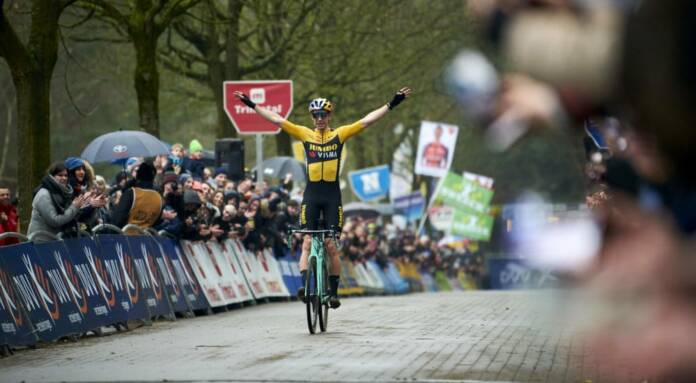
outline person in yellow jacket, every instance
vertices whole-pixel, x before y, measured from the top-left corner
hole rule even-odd
[[[312,230],[318,229],[318,222],[322,213],[327,228],[340,231],[343,223],[341,196],[338,179],[340,167],[341,152],[344,144],[349,138],[380,119],[397,106],[411,94],[411,88],[405,87],[396,92],[392,100],[369,113],[361,119],[351,124],[341,126],[335,129],[330,128],[333,109],[333,104],[325,98],[315,98],[309,104],[308,109],[312,116],[314,129],[292,123],[271,110],[258,106],[245,94],[239,91],[233,92],[239,100],[267,120],[279,126],[286,132],[304,144],[308,181],[300,211],[300,222],[303,227]],[[337,308],[341,305],[337,295],[338,290],[340,267],[339,250],[327,239],[326,246],[331,258],[330,275],[329,279],[331,299],[330,304],[332,308]],[[312,239],[305,235],[300,263],[300,269],[303,279],[303,285],[306,278],[307,260]],[[298,297],[304,301],[304,288],[299,288]]]
[[[113,224],[119,227],[123,227],[127,224],[133,224],[138,226],[143,229],[154,226],[159,220],[164,206],[163,198],[158,192],[154,190],[153,182],[156,172],[154,166],[148,162],[142,162],[137,170],[135,184],[131,187],[124,190],[118,203],[113,210],[111,220]]]

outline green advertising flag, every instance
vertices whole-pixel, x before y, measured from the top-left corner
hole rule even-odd
[[[487,214],[477,214],[459,210],[455,210],[454,215],[450,229],[450,235],[460,236],[466,238],[474,240],[486,241],[490,240],[493,225],[494,221],[493,217]]]
[[[459,210],[480,213],[486,213],[493,195],[493,191],[485,188],[473,181],[464,178],[454,173],[449,172],[441,181],[434,198],[436,204],[441,203],[445,205],[451,206]]]

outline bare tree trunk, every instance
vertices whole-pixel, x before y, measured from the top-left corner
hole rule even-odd
[[[216,129],[216,138],[229,138],[236,137],[236,131],[228,118],[224,108],[224,99],[223,84],[224,80],[222,63],[213,61],[209,61],[208,67],[209,81],[209,85],[213,93],[215,101],[218,123]]]
[[[225,61],[223,71],[224,77],[217,84],[213,83],[211,87],[214,93],[218,114],[219,128],[218,132],[223,135],[217,137],[237,137],[237,133],[231,122],[225,113],[222,86],[223,80],[237,80],[241,79],[239,63],[239,37],[240,27],[239,20],[243,6],[243,2],[239,0],[228,0],[228,14],[229,26],[227,29],[225,52]]]
[[[31,71],[15,81],[17,100],[17,109],[18,151],[21,164],[18,168],[18,189],[20,220],[23,228],[27,228],[31,217],[31,206],[33,198],[33,190],[39,184],[50,162],[50,74],[47,76],[37,71]]]
[[[67,3],[50,0],[37,0],[31,6],[31,25],[29,38],[27,44],[23,44],[5,16],[0,2],[0,54],[7,62],[10,68],[16,92],[18,152],[21,165],[18,169],[18,190],[20,222],[23,228],[27,227],[30,220],[33,190],[39,183],[50,161],[50,82],[57,58],[57,43],[58,19]]]
[[[224,110],[224,99],[223,84],[225,77],[225,67],[220,57],[223,50],[218,38],[218,29],[215,23],[207,23],[205,26],[205,34],[207,38],[208,45],[206,55],[206,60],[208,64],[208,85],[213,92],[216,108],[218,123],[216,129],[216,138],[222,138],[235,137],[234,130]],[[209,15],[210,19],[214,19],[214,4],[208,2]]]
[[[14,105],[8,100],[6,106],[7,117],[6,118],[6,123],[5,136],[3,141],[2,152],[0,156],[0,176],[1,178],[4,174],[6,166],[6,161],[10,146],[10,134],[11,128],[13,121],[13,113],[12,115]]]
[[[152,28],[146,24],[138,31],[134,31],[133,35],[133,41],[136,52],[136,66],[134,79],[138,102],[139,110],[139,123],[142,130],[159,138],[159,73],[157,67],[157,35],[151,30],[147,30]]]

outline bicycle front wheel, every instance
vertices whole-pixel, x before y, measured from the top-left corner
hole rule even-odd
[[[306,310],[308,327],[310,334],[314,334],[316,331],[316,326],[318,321],[319,311],[321,307],[320,295],[317,287],[317,277],[316,260],[315,258],[311,258],[310,264],[307,270],[307,278],[305,284]]]

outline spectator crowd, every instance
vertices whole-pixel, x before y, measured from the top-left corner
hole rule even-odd
[[[129,158],[110,183],[95,172],[85,159],[71,157],[51,165],[34,194],[32,214],[28,229],[29,239],[39,242],[74,236],[82,232],[112,232],[117,228],[131,230],[153,230],[159,234],[187,240],[240,240],[249,251],[271,250],[279,257],[287,253],[298,254],[301,241],[292,241],[293,250],[288,248],[287,231],[298,224],[302,191],[289,174],[279,184],[271,186],[266,182],[255,182],[252,173],[238,179],[231,179],[224,168],[207,168],[202,161],[203,147],[195,138],[186,149],[182,144],[173,144],[169,153],[151,159]],[[483,259],[462,247],[441,246],[427,236],[418,237],[412,230],[402,230],[391,224],[382,225],[377,218],[347,217],[340,240],[344,258],[354,262],[376,261],[381,267],[386,267],[388,260],[417,264],[419,271],[434,273],[437,269],[454,278],[462,270],[478,282],[483,277]],[[16,206],[11,203],[9,190],[0,188],[0,232],[18,232]]]

